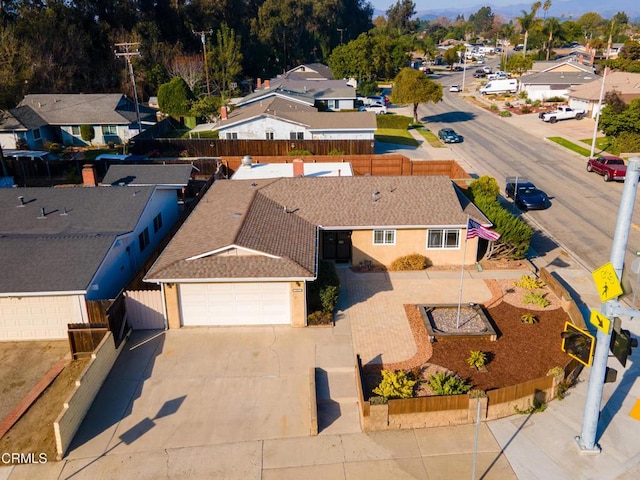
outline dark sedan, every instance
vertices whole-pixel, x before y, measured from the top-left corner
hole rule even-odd
[[[512,198],[517,206],[522,210],[536,210],[545,209],[550,206],[550,202],[546,193],[540,190],[531,182],[523,182],[521,183],[507,183],[506,188],[506,194],[508,198]]]
[[[438,137],[445,143],[459,143],[463,141],[463,136],[459,135],[451,128],[443,128],[438,131]]]

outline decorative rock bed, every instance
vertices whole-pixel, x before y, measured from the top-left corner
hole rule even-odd
[[[493,341],[497,340],[497,333],[480,304],[466,304],[459,306],[455,304],[423,304],[417,305],[423,317],[430,342],[447,339],[474,338]]]

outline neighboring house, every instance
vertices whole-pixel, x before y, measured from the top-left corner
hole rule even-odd
[[[602,76],[600,78],[589,83],[571,88],[568,95],[569,99],[569,105],[575,108],[587,110],[588,114],[595,118],[598,112],[598,107],[602,90]],[[613,72],[606,75],[604,94],[614,91],[618,93],[625,103],[629,103],[633,99],[640,98],[640,74],[636,73],[622,72]]]
[[[169,327],[216,325],[281,324],[306,326],[306,284],[316,278],[319,259],[358,265],[389,265],[398,257],[414,253],[424,254],[434,265],[453,265],[472,264],[477,261],[478,238],[465,240],[468,217],[472,218],[484,225],[490,225],[487,219],[458,189],[447,176],[361,176],[357,177],[310,177],[227,181],[222,179],[214,183],[146,275],[144,281],[162,284]]]
[[[222,119],[215,124],[202,125],[192,131],[193,135],[202,130],[218,131],[220,139],[237,140],[245,139],[260,140],[374,140],[374,133],[377,127],[376,115],[371,112],[319,112],[311,106],[291,103],[277,96],[237,108],[227,115],[223,108]]]
[[[563,57],[556,60],[548,61],[535,61],[528,73],[546,72],[547,73],[577,73],[581,72],[588,73],[594,73],[594,69],[593,65],[589,63],[585,63],[582,57],[578,55],[570,55],[572,56]]]
[[[0,189],[0,260],[3,270],[0,280],[0,340],[67,339],[67,323],[88,323],[87,300],[114,299],[134,276],[178,219],[178,205],[174,191],[150,186],[139,186],[134,188],[93,188],[85,187]],[[88,183],[95,182],[92,169],[84,169],[83,175]]]
[[[352,164],[348,162],[305,162],[301,159],[295,159],[290,163],[253,163],[250,156],[243,157],[241,165],[231,177],[232,180],[263,179],[270,178],[293,177],[302,177],[353,176]]]
[[[193,176],[195,166],[188,164],[179,164],[165,165],[155,164],[153,165],[111,165],[106,174],[100,183],[100,186],[126,186],[130,187],[149,186],[156,186],[158,190],[169,190],[173,191],[179,201],[184,201],[185,190]]]
[[[303,64],[293,68],[286,72],[283,76],[287,77],[310,80],[333,80],[334,78],[332,70],[326,65],[319,63],[312,63],[308,64]]]
[[[19,138],[24,137],[28,129],[23,125],[12,115],[10,111],[0,111],[0,146],[3,150],[10,149],[17,149],[20,143]]]
[[[520,91],[526,92],[529,99],[533,101],[544,101],[550,98],[557,97],[567,98],[571,88],[591,82],[599,77],[595,74],[591,72],[577,71],[572,72],[568,71],[545,71],[521,76],[520,79]]]
[[[48,143],[56,143],[67,146],[105,145],[109,143],[123,144],[139,133],[135,103],[122,94],[29,94],[23,99],[18,106],[10,111],[22,128],[16,131],[17,138],[34,150],[41,149]],[[142,129],[157,122],[156,110],[139,104],[140,117]],[[81,132],[81,125],[92,125],[94,132],[94,139],[89,142],[82,139]]]

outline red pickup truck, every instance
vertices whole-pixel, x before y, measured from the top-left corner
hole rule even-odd
[[[601,156],[599,157],[589,159],[586,168],[588,172],[595,172],[603,176],[605,182],[616,180],[624,181],[626,176],[626,166],[623,159],[613,156]]]

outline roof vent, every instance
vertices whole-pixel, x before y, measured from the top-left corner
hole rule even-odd
[[[66,207],[65,208],[64,206],[63,211],[60,215],[62,216],[66,216],[68,215],[68,211]]]
[[[249,155],[245,155],[241,160],[241,165],[243,166],[247,166],[251,167],[252,163],[252,157]]]
[[[40,216],[36,217],[39,219],[43,219],[46,218],[45,207],[41,207]]]
[[[372,190],[371,194],[374,202],[376,202],[378,199],[379,191],[375,190]]]
[[[18,198],[20,202],[20,206],[19,204],[18,207],[24,207],[25,205],[24,196],[19,196]]]

